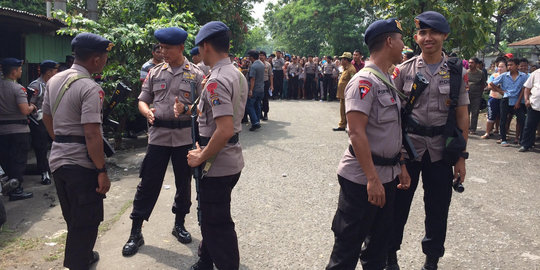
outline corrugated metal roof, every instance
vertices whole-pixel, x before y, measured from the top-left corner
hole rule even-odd
[[[533,46],[540,45],[540,36],[536,36],[531,38],[515,42],[512,43],[507,46],[510,46],[514,47],[517,46]]]
[[[49,18],[43,15],[34,14],[29,12],[14,9],[0,6],[0,18],[12,20],[21,20],[26,22],[31,23],[35,26],[52,30],[56,30],[62,27],[67,26],[63,22],[57,19]]]

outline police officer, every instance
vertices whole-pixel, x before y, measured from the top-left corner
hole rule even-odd
[[[199,47],[205,63],[209,64],[212,70],[201,96],[201,100],[198,108],[200,112],[198,120],[200,133],[200,147],[189,152],[188,162],[191,167],[196,167],[206,162],[205,167],[210,167],[207,174],[200,180],[200,191],[201,227],[202,239],[199,248],[199,261],[190,268],[194,270],[212,270],[214,263],[218,269],[230,270],[239,268],[239,254],[237,237],[230,211],[231,193],[239,178],[244,164],[241,146],[238,142],[238,134],[242,128],[241,122],[245,108],[248,94],[248,86],[247,81],[241,72],[233,66],[228,57],[230,38],[230,30],[223,22],[214,21],[208,23],[202,27],[196,37],[195,42]]]
[[[401,136],[400,102],[388,71],[391,65],[401,62],[401,52],[404,45],[402,39],[402,30],[398,21],[393,19],[375,21],[366,29],[365,40],[371,55],[371,61],[365,65],[374,71],[369,71],[365,69],[354,75],[347,85],[345,91],[346,112],[349,130],[349,144],[338,166],[338,180],[341,187],[338,206],[332,225],[335,237],[335,242],[327,269],[351,270],[355,268],[360,257],[363,269],[383,269],[385,265],[385,251],[387,247],[387,237],[390,231],[394,205],[393,203],[396,187],[407,189],[410,181],[404,165],[400,165],[402,142]]]
[[[208,76],[210,72],[210,67],[205,64],[202,60],[202,57],[199,52],[199,48],[197,47],[195,47],[191,49],[190,54],[191,54],[193,63],[197,65],[203,72],[205,76]]]
[[[396,251],[400,249],[404,229],[408,216],[412,200],[419,181],[420,171],[423,179],[425,213],[425,236],[422,242],[422,250],[427,256],[423,269],[437,269],[438,259],[444,255],[444,243],[446,235],[448,211],[452,192],[452,179],[460,177],[462,183],[465,178],[465,160],[469,154],[464,153],[452,170],[452,166],[441,160],[445,143],[442,135],[442,131],[447,120],[450,101],[449,97],[450,89],[450,71],[447,63],[448,58],[442,51],[443,44],[451,30],[445,17],[435,11],[428,11],[416,16],[415,21],[417,30],[414,39],[422,50],[422,54],[409,60],[398,66],[395,82],[397,89],[406,94],[410,94],[416,72],[421,72],[430,83],[418,99],[415,107],[412,111],[412,118],[418,125],[408,128],[410,137],[419,156],[418,160],[411,160],[407,165],[407,169],[411,177],[411,188],[407,190],[398,190],[396,194],[395,207],[394,228],[388,256],[387,269],[399,269],[397,262]],[[457,108],[457,125],[463,131],[463,135],[466,140],[469,126],[468,109],[469,99],[465,88],[466,84],[462,79]],[[467,72],[463,70],[463,77]]]
[[[308,57],[308,61],[304,66],[306,74],[306,94],[308,99],[312,99],[312,97],[315,101],[317,95],[316,92],[316,87],[318,68],[318,64],[313,61],[313,57],[314,56],[310,55]]]
[[[29,125],[30,126],[32,143],[31,144],[36,156],[37,168],[41,174],[41,184],[46,185],[51,184],[47,154],[49,148],[50,138],[44,125],[42,119],[42,107],[45,89],[46,89],[46,82],[58,72],[58,63],[51,60],[46,60],[40,63],[40,76],[29,84],[28,88],[34,90],[34,94],[31,99],[30,102],[37,107],[37,111],[32,113],[33,118],[37,121],[37,125],[32,120]]]
[[[183,54],[185,41],[188,35],[186,31],[177,27],[158,29],[154,35],[160,44],[165,62],[154,67],[149,73],[143,84],[139,98],[139,112],[146,117],[150,125],[147,152],[142,164],[140,174],[141,180],[137,188],[130,217],[133,221],[130,236],[122,251],[123,256],[134,255],[144,243],[142,232],[142,226],[143,220],[148,220],[158,198],[162,185],[169,161],[172,160],[176,189],[172,211],[175,215],[175,222],[172,233],[181,243],[190,243],[192,239],[190,234],[184,227],[185,216],[189,213],[191,202],[191,170],[187,163],[187,155],[191,145],[191,123],[189,115],[183,115],[179,118],[174,117],[175,100],[181,104],[185,113],[190,109],[191,99],[191,88],[195,87],[199,94],[204,74],[196,65],[188,61]],[[154,105],[150,109],[150,104]]]
[[[284,78],[283,66],[285,65],[285,61],[283,57],[282,56],[282,52],[280,51],[276,51],[276,56],[272,61],[273,70],[274,78],[274,87],[275,92],[273,93],[273,97],[274,99],[278,99],[282,94],[283,90]]]
[[[23,86],[17,83],[17,80],[21,78],[23,61],[15,58],[5,58],[0,63],[2,67],[3,78],[0,82],[0,165],[10,179],[17,179],[20,185],[15,189],[9,192],[9,197],[10,201],[26,199],[33,197],[33,193],[23,191],[22,185],[24,173],[27,161],[27,155],[29,147],[29,130],[27,116],[36,110],[36,106],[28,102],[26,90]]]
[[[65,248],[64,266],[71,269],[87,269],[99,259],[99,254],[92,251],[96,241],[99,225],[103,218],[103,200],[110,187],[110,183],[105,165],[102,135],[102,108],[104,92],[100,86],[91,78],[91,74],[100,73],[107,62],[108,54],[113,45],[110,41],[98,35],[87,33],[80,33],[71,42],[75,56],[75,60],[71,68],[54,76],[48,81],[43,103],[43,122],[53,140],[49,161],[62,211],[68,230]]]
[[[337,68],[334,64],[331,56],[327,56],[326,58],[326,62],[322,65],[321,69],[323,76],[323,90],[321,94],[323,95],[321,98],[322,101],[331,101],[335,99],[335,95],[336,94],[332,95],[333,90],[333,84],[334,80],[333,75],[336,70],[337,72]]]

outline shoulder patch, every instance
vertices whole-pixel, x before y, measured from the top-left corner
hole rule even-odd
[[[395,67],[392,75],[392,79],[395,79],[399,76],[400,72],[399,68],[397,67]]]
[[[25,87],[21,87],[21,90],[25,93],[27,93],[27,89]]]
[[[362,99],[368,94],[370,90],[371,85],[372,84],[368,81],[363,80],[359,82],[359,84],[360,98]]]
[[[212,95],[216,94],[215,93],[215,89],[217,88],[217,82],[213,82],[209,84],[206,87],[208,92]]]
[[[99,96],[101,103],[102,105],[103,103],[105,94],[103,90],[101,88],[99,91]]]

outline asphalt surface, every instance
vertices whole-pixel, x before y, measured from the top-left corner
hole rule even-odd
[[[339,190],[336,173],[337,165],[348,143],[346,132],[332,132],[339,119],[339,104],[335,102],[301,101],[271,101],[270,121],[264,122],[261,129],[251,133],[246,125],[240,137],[246,163],[240,179],[232,194],[232,213],[238,235],[242,269],[325,269],[333,244],[331,222],[336,209]],[[445,255],[440,261],[438,269],[540,269],[540,186],[540,155],[538,151],[518,153],[516,147],[503,148],[491,140],[480,140],[478,136],[471,136],[469,146],[470,158],[467,162],[467,172],[464,194],[454,193],[450,210]],[[193,236],[193,243],[185,245],[178,242],[171,234],[174,218],[171,210],[174,194],[173,167],[169,167],[159,199],[149,222],[144,223],[143,232],[146,244],[140,248],[139,253],[129,258],[122,257],[121,250],[129,235],[131,223],[129,216],[131,206],[119,218],[97,241],[96,250],[100,252],[101,259],[94,269],[186,269],[197,260],[197,248],[201,238],[197,223],[195,194],[193,185],[193,205],[186,221],[186,226]],[[106,221],[112,220],[121,207],[133,199],[138,180],[136,171],[144,155],[144,147],[117,154],[111,162],[117,165],[119,173],[105,202]],[[402,269],[420,269],[424,259],[420,243],[424,233],[422,189],[419,185],[412,207],[402,247],[398,257]],[[25,230],[27,236],[51,235],[65,229],[57,205],[46,210],[39,220],[23,222],[24,218],[9,221],[8,228]],[[15,206],[4,199],[9,215]],[[48,197],[55,189],[47,187]],[[23,209],[22,202],[16,202],[18,209]],[[41,268],[38,262],[33,269],[51,269]],[[61,264],[61,257],[52,268]],[[5,269],[28,269],[24,268],[8,267]]]

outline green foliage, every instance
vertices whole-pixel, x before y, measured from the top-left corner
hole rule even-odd
[[[46,13],[46,6],[45,1],[41,0],[0,0],[0,7],[6,7],[15,9],[19,10],[23,10],[32,13],[36,14],[45,15]]]
[[[244,42],[238,50],[244,55],[248,50],[253,49],[265,51],[269,55],[274,49],[274,44],[272,40],[268,38],[269,34],[265,27],[261,26],[256,26],[249,30],[247,34]]]
[[[352,52],[356,49],[367,50],[363,43],[363,33],[367,24],[372,18],[367,10],[358,6],[353,6],[346,0],[306,0],[286,1],[282,0],[276,4],[268,3],[264,18],[278,49],[286,50],[294,54],[305,55],[313,54],[318,55],[336,55],[348,51]]]

